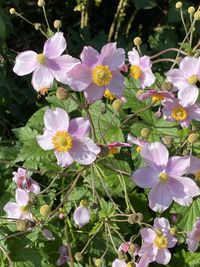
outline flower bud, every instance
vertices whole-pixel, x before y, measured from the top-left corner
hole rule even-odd
[[[34,24],[35,30],[40,30],[41,26],[41,24],[40,23],[36,23]]]
[[[74,213],[73,218],[76,224],[80,228],[89,223],[90,217],[90,212],[86,205],[85,200],[82,200],[79,207],[77,208],[76,209]]]
[[[63,213],[59,213],[58,217],[59,217],[60,220],[64,220],[65,218],[65,214]]]
[[[54,28],[56,29],[60,29],[62,26],[62,22],[59,20],[55,20],[54,23]]]
[[[40,213],[43,217],[47,217],[50,213],[50,209],[49,205],[46,204],[40,207]]]
[[[162,85],[161,89],[164,91],[171,91],[172,87],[172,83],[166,80],[165,80]]]
[[[119,99],[117,99],[113,101],[112,106],[115,111],[119,111],[121,108],[123,104],[123,101]]]
[[[191,133],[188,137],[188,141],[190,144],[194,144],[198,138],[198,135],[194,133]]]
[[[45,1],[43,0],[38,0],[37,5],[40,7],[44,7],[45,5]]]
[[[96,259],[95,262],[95,266],[100,267],[102,264],[102,259]]]
[[[194,14],[194,18],[197,22],[198,21],[200,20],[200,11],[196,11]]]
[[[48,240],[55,240],[55,238],[52,233],[52,232],[47,229],[45,229],[42,231],[42,235]]]
[[[188,9],[188,13],[190,14],[194,14],[195,12],[195,8],[192,6],[191,5]]]
[[[10,8],[9,13],[12,15],[14,15],[16,12],[15,8]]]
[[[143,128],[140,133],[143,138],[149,137],[147,136],[150,134],[150,130],[147,128]]]
[[[16,227],[18,231],[24,231],[28,229],[32,226],[30,221],[27,219],[23,219],[25,220],[17,220],[16,223]]]
[[[135,46],[140,46],[142,43],[142,39],[139,37],[135,37],[137,38],[134,38],[133,42]]]
[[[162,137],[162,140],[165,145],[171,145],[173,141],[173,138],[170,136],[166,136]]]
[[[59,100],[63,100],[68,99],[69,95],[69,94],[66,89],[62,87],[58,87],[57,91],[56,92],[56,96]]]
[[[75,255],[75,258],[78,262],[83,260],[83,255],[79,252],[78,251]]]
[[[180,9],[182,6],[182,1],[181,3],[180,1],[175,4],[176,9]]]

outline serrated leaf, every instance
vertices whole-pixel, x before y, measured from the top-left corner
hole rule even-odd
[[[16,128],[12,130],[16,136],[19,140],[20,141],[23,143],[31,140],[32,139],[36,139],[36,138],[38,134],[37,130],[31,129],[30,127],[26,126],[24,126],[26,127]]]
[[[50,103],[52,107],[58,107],[62,108],[68,112],[69,113],[77,109],[78,105],[70,98],[69,98],[65,100],[60,100],[55,96],[47,96],[46,99],[48,102],[49,103]]]

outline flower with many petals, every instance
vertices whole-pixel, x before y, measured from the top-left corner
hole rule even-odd
[[[179,68],[180,69],[175,69],[169,70],[166,74],[167,80],[173,84],[179,90],[178,94],[178,98],[180,99],[182,105],[185,106],[190,105],[195,103],[197,99],[199,94],[198,90],[197,83],[200,79],[200,58],[185,57],[180,63]]]
[[[139,101],[140,100],[146,100],[144,99],[151,98],[152,100],[152,102],[162,102],[168,99],[171,99],[175,96],[170,92],[166,91],[150,90],[146,91],[148,92],[142,93],[138,96]]]
[[[185,106],[181,105],[180,101],[178,101],[178,99],[169,99],[163,103],[163,107],[164,106],[162,110],[163,112],[163,118],[169,121],[176,121],[184,128],[188,128],[190,124],[193,119],[196,120],[200,121],[200,106],[196,104]]]
[[[135,183],[139,186],[143,188],[151,188],[148,198],[149,198],[149,205],[151,209],[158,212],[162,212],[168,208],[171,204],[173,200],[179,204],[183,206],[189,206],[192,202],[192,198],[196,196],[200,195],[200,189],[192,179],[183,176],[188,170],[190,166],[190,157],[183,157],[175,156],[169,159],[169,153],[166,147],[158,142],[154,142],[156,143],[151,143],[144,146],[143,147],[140,153],[141,156],[144,160],[148,167],[144,167],[137,170],[132,174],[132,178]]]
[[[17,172],[14,172],[12,173],[14,177],[13,176],[13,180],[17,185],[17,187],[26,190],[28,192],[32,192],[36,194],[38,194],[40,191],[40,187],[37,182],[27,175],[27,171],[26,170],[22,168],[18,168]]]
[[[137,80],[139,80],[142,88],[148,87],[152,85],[155,81],[155,77],[153,73],[152,72],[151,67],[152,65],[149,57],[148,56],[144,56],[140,57],[139,54],[135,48],[133,48],[131,52],[130,50],[128,53],[129,62],[131,63],[130,72],[131,77]]]
[[[72,57],[68,55],[61,55],[66,48],[66,42],[62,32],[58,32],[46,41],[44,45],[43,52],[39,54],[33,51],[29,50],[21,53],[16,57],[15,64],[13,71],[20,76],[24,76],[33,72],[32,80],[32,84],[35,90],[43,94],[53,85],[54,77],[58,81],[62,83],[67,84],[67,73],[75,67],[79,62],[79,60]]]
[[[142,147],[149,143],[148,141],[133,137],[131,134],[128,134],[127,140],[129,143],[137,145],[136,150],[138,153],[142,150]]]
[[[28,206],[29,202],[29,198],[28,193],[24,190],[17,188],[15,194],[16,202],[9,202],[4,206],[4,210],[7,214],[8,218],[13,219],[22,219],[20,220],[27,219],[32,219],[32,215],[29,210]]]
[[[89,121],[81,117],[73,119],[69,122],[69,117],[67,112],[64,109],[58,108],[53,109],[49,109],[45,112],[44,119],[44,124],[45,126],[43,135],[39,135],[37,138],[37,141],[41,148],[45,150],[50,150],[54,149],[54,153],[57,159],[57,164],[63,167],[67,167],[75,161],[79,163],[84,165],[88,165],[95,161],[97,155],[100,151],[100,149],[88,136],[90,128]]]
[[[192,231],[188,233],[187,238],[188,249],[193,252],[195,252],[197,249],[199,245],[200,239],[200,218],[197,218],[196,222],[195,223],[194,227]]]
[[[102,48],[100,53],[96,50],[90,46],[85,46],[80,56],[82,63],[77,65],[69,74],[69,83],[72,89],[76,91],[83,91],[88,103],[91,103],[102,98],[107,88],[116,98],[121,98],[124,87],[124,80],[123,76],[120,72],[120,66],[124,65],[125,57],[125,53],[124,49],[120,48],[116,48],[116,43],[109,43]]]

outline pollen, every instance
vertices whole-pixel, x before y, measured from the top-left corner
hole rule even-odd
[[[39,54],[38,54],[36,59],[39,64],[44,64],[46,60],[45,55],[41,53]]]
[[[163,182],[166,182],[168,179],[168,174],[164,172],[161,172],[159,175],[159,180]]]
[[[65,152],[69,151],[72,147],[73,143],[71,135],[66,131],[58,131],[52,138],[52,142],[54,146],[55,150],[57,150],[59,152]]]
[[[191,85],[193,85],[197,83],[198,81],[198,76],[197,75],[193,75],[188,78],[188,83]]]
[[[164,100],[164,96],[159,94],[155,94],[152,98],[152,102],[159,102],[163,100]]]
[[[105,97],[110,100],[111,100],[111,101],[115,99],[114,93],[113,95],[112,92],[108,89],[106,89],[104,93],[104,97]]]
[[[184,121],[188,116],[187,110],[185,108],[181,107],[178,107],[173,109],[171,114],[172,118],[178,121]]]
[[[49,92],[48,91],[49,88],[45,86],[44,87],[40,87],[39,90],[39,94],[44,96],[45,95]]]
[[[168,242],[168,240],[166,236],[162,235],[156,235],[156,238],[154,239],[154,243],[157,247],[159,249],[163,249],[167,248]]]
[[[132,65],[130,68],[130,72],[131,76],[135,79],[139,79],[141,77],[142,73],[142,72],[139,66],[135,65]]]
[[[136,152],[139,153],[140,153],[142,148],[140,147],[142,146],[137,146],[136,148]]]
[[[20,209],[20,211],[24,213],[28,212],[28,206],[21,206]]]
[[[92,79],[95,84],[99,86],[107,86],[110,82],[112,78],[112,73],[108,66],[109,65],[98,65],[94,67],[92,71]]]

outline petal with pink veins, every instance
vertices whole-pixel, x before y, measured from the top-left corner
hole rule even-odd
[[[69,124],[69,118],[68,114],[64,109],[60,108],[56,108],[54,109],[47,109],[44,116],[44,123],[45,127],[49,132],[66,131],[68,130]]]
[[[113,54],[110,54],[110,56],[108,56],[102,59],[102,64],[104,65],[108,65],[110,70],[114,71],[115,70],[119,68],[123,63],[124,65],[125,57],[125,53],[124,49],[120,48],[119,48],[115,50]]]
[[[40,147],[45,150],[50,150],[54,148],[54,146],[52,142],[53,132],[51,131],[47,131],[49,130],[45,129],[43,135],[40,135],[36,137],[36,139]]]
[[[146,69],[148,70],[144,70],[142,74],[142,78],[140,79],[142,88],[144,89],[146,86],[149,87],[155,82],[155,77],[152,71],[150,70],[152,69]]]
[[[155,218],[154,221],[154,226],[155,228],[169,230],[170,228],[170,226],[169,222],[166,218],[162,217],[160,218]]]
[[[198,97],[199,93],[198,88],[196,86],[188,85],[188,87],[180,90],[178,92],[178,97],[180,101],[181,105],[185,107],[186,106],[191,105],[195,103]]]
[[[110,59],[114,54],[116,50],[116,42],[112,43],[109,43],[103,46],[100,52],[99,63],[103,65],[106,65],[106,61]]]
[[[88,208],[86,207],[80,206],[77,208],[76,209],[74,213],[73,218],[75,222],[79,227],[80,228],[89,223],[90,217],[90,212]]]
[[[181,61],[179,67],[179,68],[185,75],[185,76],[189,78],[190,76],[194,75],[198,75],[200,72],[200,62],[199,58],[188,57],[184,57]]]
[[[132,65],[138,65],[139,67],[139,63],[140,59],[139,54],[135,48],[133,48],[131,52],[130,50],[128,53],[128,57],[129,61],[131,64]]]
[[[84,92],[84,95],[87,100],[88,103],[92,103],[96,101],[97,100],[103,99],[102,98],[103,96],[105,91],[105,87],[103,86],[98,86],[92,83]]]
[[[187,80],[184,75],[182,71],[178,69],[171,69],[173,70],[169,70],[166,74],[167,80],[170,82],[179,89],[181,90],[182,89],[186,89],[188,87],[188,83]]]
[[[112,79],[108,85],[107,86],[107,87],[113,94],[119,98],[121,98],[123,93],[124,87],[124,78],[122,74],[117,70],[115,71],[113,71],[112,74],[113,75]]]
[[[179,177],[185,174],[188,170],[190,166],[190,159],[191,158],[187,157],[174,156],[169,159],[166,169],[166,173],[167,172],[169,176],[175,177]]]
[[[97,50],[90,46],[84,46],[84,47],[80,55],[81,60],[83,64],[87,65],[88,67],[92,67],[99,59],[99,54]]]
[[[66,41],[64,37],[62,32],[57,32],[57,33],[46,41],[44,45],[43,53],[46,57],[50,58],[54,58],[58,57],[63,53],[66,48]]]
[[[153,243],[156,236],[155,230],[154,232],[152,229],[148,228],[142,228],[140,231],[140,233],[142,237],[142,238],[145,242],[146,243]]]
[[[73,90],[76,91],[82,91],[86,89],[92,82],[92,71],[87,65],[83,64],[79,64],[73,68],[67,75],[68,79],[68,83]]]
[[[68,130],[69,134],[77,138],[85,138],[83,137],[88,136],[90,129],[90,124],[89,120],[85,119],[81,117],[73,119],[72,119],[69,124],[69,128]]]

